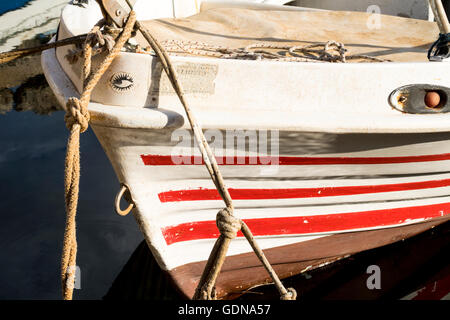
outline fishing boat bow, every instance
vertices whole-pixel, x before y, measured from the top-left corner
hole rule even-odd
[[[237,8],[224,2],[208,8],[208,1],[182,18],[153,19],[174,15],[175,7],[156,18],[145,1],[138,1],[135,7],[138,17],[158,39],[165,40],[185,93],[214,152],[235,207],[235,214],[247,224],[279,277],[285,278],[332,262],[355,253],[388,244],[412,236],[448,220],[450,216],[450,187],[449,78],[450,65],[445,62],[429,62],[426,53],[438,36],[437,26],[431,22],[382,15],[381,29],[367,29],[368,13],[308,10],[304,8],[242,4]],[[206,171],[188,120],[166,74],[152,51],[145,49],[145,42],[137,35],[113,62],[93,91],[89,108],[91,126],[109,158],[119,181],[128,190],[135,217],[155,258],[185,296],[191,298],[219,233],[214,216],[223,206],[220,195]],[[240,231],[232,242],[216,286],[217,298],[231,298],[253,287],[272,282]],[[81,63],[69,63],[66,56],[77,47],[61,47],[43,52],[42,63],[47,80],[62,105],[82,92]],[[98,5],[91,1],[87,6],[68,5],[62,14],[58,40],[88,32],[101,17]],[[310,61],[318,56],[310,50],[303,63],[282,59],[273,52],[283,46],[293,59],[306,52],[295,49],[317,43],[325,45],[324,56],[336,57],[326,45],[347,44],[337,63]],[[244,52],[240,48],[263,42],[272,44],[261,48],[278,59],[249,59],[259,54],[257,49]],[[247,53],[246,59],[204,54],[206,42],[210,45],[206,51],[224,54],[225,48],[234,48],[229,54]],[[438,94],[438,101],[425,102],[428,92]],[[94,66],[100,62],[101,54],[92,61]],[[341,63],[347,59],[359,63]]]

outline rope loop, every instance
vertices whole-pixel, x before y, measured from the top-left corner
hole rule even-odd
[[[220,210],[217,214],[216,219],[216,224],[221,234],[225,237],[229,239],[234,239],[236,236],[238,231],[240,231],[242,225],[241,220],[233,216],[232,210],[228,208],[225,208]]]
[[[93,29],[86,34],[86,38],[82,47],[79,45],[73,49],[69,49],[65,57],[70,64],[75,64],[79,59],[85,55],[84,60],[86,63],[86,51],[89,51],[89,55],[95,56],[106,51],[109,53],[112,51],[116,43],[116,39],[119,37],[123,30],[123,28],[118,28],[106,25],[106,21],[102,18],[93,28]]]
[[[71,130],[74,124],[80,124],[80,132],[83,133],[88,129],[90,117],[87,107],[83,104],[81,102],[78,98],[72,97],[67,100],[66,106],[66,111],[65,120],[67,128]]]
[[[295,289],[293,288],[286,288],[287,292],[286,293],[281,295],[280,298],[280,300],[296,300],[297,296],[297,293]]]
[[[101,31],[100,30],[100,26],[98,25],[96,25],[87,35],[86,41],[88,44],[89,42],[92,47],[98,44],[100,46],[104,46],[106,42],[104,37]]]

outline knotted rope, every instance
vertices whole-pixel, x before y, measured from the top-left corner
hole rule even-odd
[[[200,300],[216,300],[216,294],[214,285],[223,265],[231,240],[235,238],[237,234],[241,229],[242,225],[242,221],[234,216],[231,209],[227,208],[223,208],[217,213],[216,220],[216,224],[221,234],[216,241],[206,265],[205,265],[203,273],[195,292],[193,299]]]
[[[240,219],[236,218],[228,208],[224,208],[219,211],[216,217],[216,224],[221,234],[217,240],[212,250],[199,283],[197,287],[193,298],[201,300],[213,300],[216,298],[214,285],[219,274],[222,266],[225,260],[226,254],[231,240],[234,239],[239,231],[243,233],[256,255],[262,263],[272,279],[274,284],[279,292],[281,300],[295,300],[297,296],[295,289],[291,288],[286,289],[267,259],[256,241],[247,225]]]
[[[237,236],[237,232],[241,230],[241,220],[237,218],[233,215],[231,211],[226,208],[220,210],[217,214],[216,219],[216,223],[217,227],[222,235],[226,238],[233,239]]]
[[[63,297],[66,301],[72,299],[74,286],[75,276],[77,244],[76,237],[76,225],[75,220],[78,201],[80,170],[80,162],[79,145],[80,134],[86,131],[88,128],[90,118],[88,110],[88,104],[93,90],[103,74],[107,70],[114,59],[119,54],[125,43],[131,36],[136,19],[135,11],[132,11],[122,32],[109,53],[94,73],[91,72],[91,66],[92,48],[95,44],[94,37],[98,40],[98,33],[101,27],[97,24],[86,39],[84,46],[84,62],[83,69],[84,87],[80,98],[69,98],[66,105],[66,113],[65,120],[70,133],[67,144],[67,148],[65,162],[65,191],[66,213],[66,222],[61,263],[61,276]]]
[[[226,187],[214,156],[198,123],[194,117],[186,100],[176,72],[166,51],[136,18],[135,12],[131,10],[124,29],[119,33],[117,28],[109,26],[104,26],[105,20],[102,20],[87,34],[54,42],[34,48],[18,50],[0,54],[0,63],[8,62],[17,58],[49,49],[67,45],[83,43],[82,50],[71,50],[66,57],[71,63],[75,63],[79,57],[83,56],[83,67],[82,71],[83,91],[80,98],[73,97],[68,99],[66,107],[65,123],[70,132],[67,144],[65,163],[65,176],[64,181],[65,187],[66,221],[61,262],[61,273],[62,293],[65,300],[72,299],[75,280],[77,246],[76,235],[76,215],[78,202],[80,171],[80,134],[88,129],[90,118],[88,106],[92,92],[101,77],[121,50],[127,41],[133,34],[134,27],[140,30],[160,60],[162,65],[181,101],[193,130],[205,163],[212,180],[227,207],[218,212],[217,223],[221,235],[216,242],[203,274],[194,298],[203,299],[213,299],[214,284],[225,258],[231,239],[235,238],[238,231],[242,231],[271,276],[280,292],[282,299],[295,299],[295,289],[286,290],[281,283],[263,253],[254,240],[250,231],[243,221],[234,217],[232,200]],[[95,72],[91,73],[91,62],[92,56],[104,51],[105,47],[109,52]],[[107,36],[100,31],[102,27],[106,30]],[[118,35],[118,40],[114,43],[114,34]]]
[[[350,55],[344,44],[336,41],[328,41],[324,43],[315,43],[307,45],[297,46],[290,46],[263,42],[251,44],[243,48],[233,48],[192,41],[166,40],[161,43],[165,50],[175,55],[189,55],[214,57],[224,59],[259,60],[267,60],[293,62],[340,62],[344,63],[350,60],[358,60],[378,62],[389,62],[390,60],[367,55],[354,54]],[[149,50],[143,52],[149,53]]]
[[[111,52],[115,44],[115,40],[119,35],[122,31],[122,29],[109,26],[105,24],[107,20],[103,19],[99,21],[87,35],[82,47],[70,49],[66,55],[66,59],[72,64],[76,63],[80,57],[85,61],[90,61],[89,57],[95,56],[106,51]],[[103,26],[104,32],[100,31]]]
[[[221,233],[212,250],[194,295],[193,299],[215,299],[214,286],[217,277],[225,260],[226,255],[231,240],[236,236],[239,226],[258,257],[268,271],[279,291],[282,299],[294,299],[296,296],[294,289],[286,290],[267,260],[263,252],[259,247],[249,229],[243,221],[233,216],[233,206],[232,199],[225,185],[223,177],[220,171],[215,157],[211,150],[207,141],[198,122],[195,118],[186,99],[175,69],[166,50],[139,21],[136,21],[136,27],[142,34],[147,41],[158,58],[182,104],[203,158],[206,167],[216,188],[227,207],[219,211],[217,221],[217,225]]]

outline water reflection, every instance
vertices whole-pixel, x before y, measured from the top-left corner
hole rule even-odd
[[[2,217],[0,228],[0,299],[59,299],[61,295],[59,261],[61,253],[65,216],[63,186],[65,146],[68,133],[64,123],[64,112],[56,112],[48,116],[39,116],[30,112],[13,112],[0,116],[0,210]],[[78,226],[78,264],[81,269],[81,290],[76,290],[75,299],[99,299],[104,296],[111,284],[134,250],[143,239],[132,216],[120,217],[114,213],[113,200],[119,186],[111,166],[94,134],[89,130],[81,136],[81,175],[79,208],[77,220]]]

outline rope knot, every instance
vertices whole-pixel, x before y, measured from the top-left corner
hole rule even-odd
[[[114,33],[105,28],[105,32],[104,34],[101,30],[101,26],[97,26],[87,34],[86,42],[87,42],[92,46],[90,47],[95,47],[97,44],[100,48],[105,47],[109,51],[107,52],[111,52],[115,44],[115,40],[121,32],[116,32]]]
[[[237,233],[241,228],[241,220],[233,216],[231,209],[227,208],[225,208],[220,210],[217,214],[216,220],[216,224],[221,234],[225,237],[230,239],[234,239],[236,237]]]
[[[332,40],[325,43],[323,51],[319,58],[322,59],[332,62],[340,61],[341,62],[345,63],[346,61],[346,54],[347,50],[344,45],[344,44]],[[334,51],[338,54],[334,54],[329,51]]]
[[[66,112],[65,119],[66,125],[68,129],[72,129],[74,124],[80,124],[80,132],[82,133],[86,131],[89,125],[90,116],[86,106],[77,98],[72,98],[68,99],[66,106]]]
[[[105,50],[109,53],[112,51],[115,45],[116,41],[123,29],[119,28],[115,28],[110,26],[105,25],[105,21],[106,20],[102,19],[95,25],[91,31],[87,33],[83,46],[78,45],[74,48],[69,50],[65,57],[70,64],[74,64],[88,51],[90,52],[89,55],[95,56],[104,52]],[[83,58],[86,60],[86,57]]]

